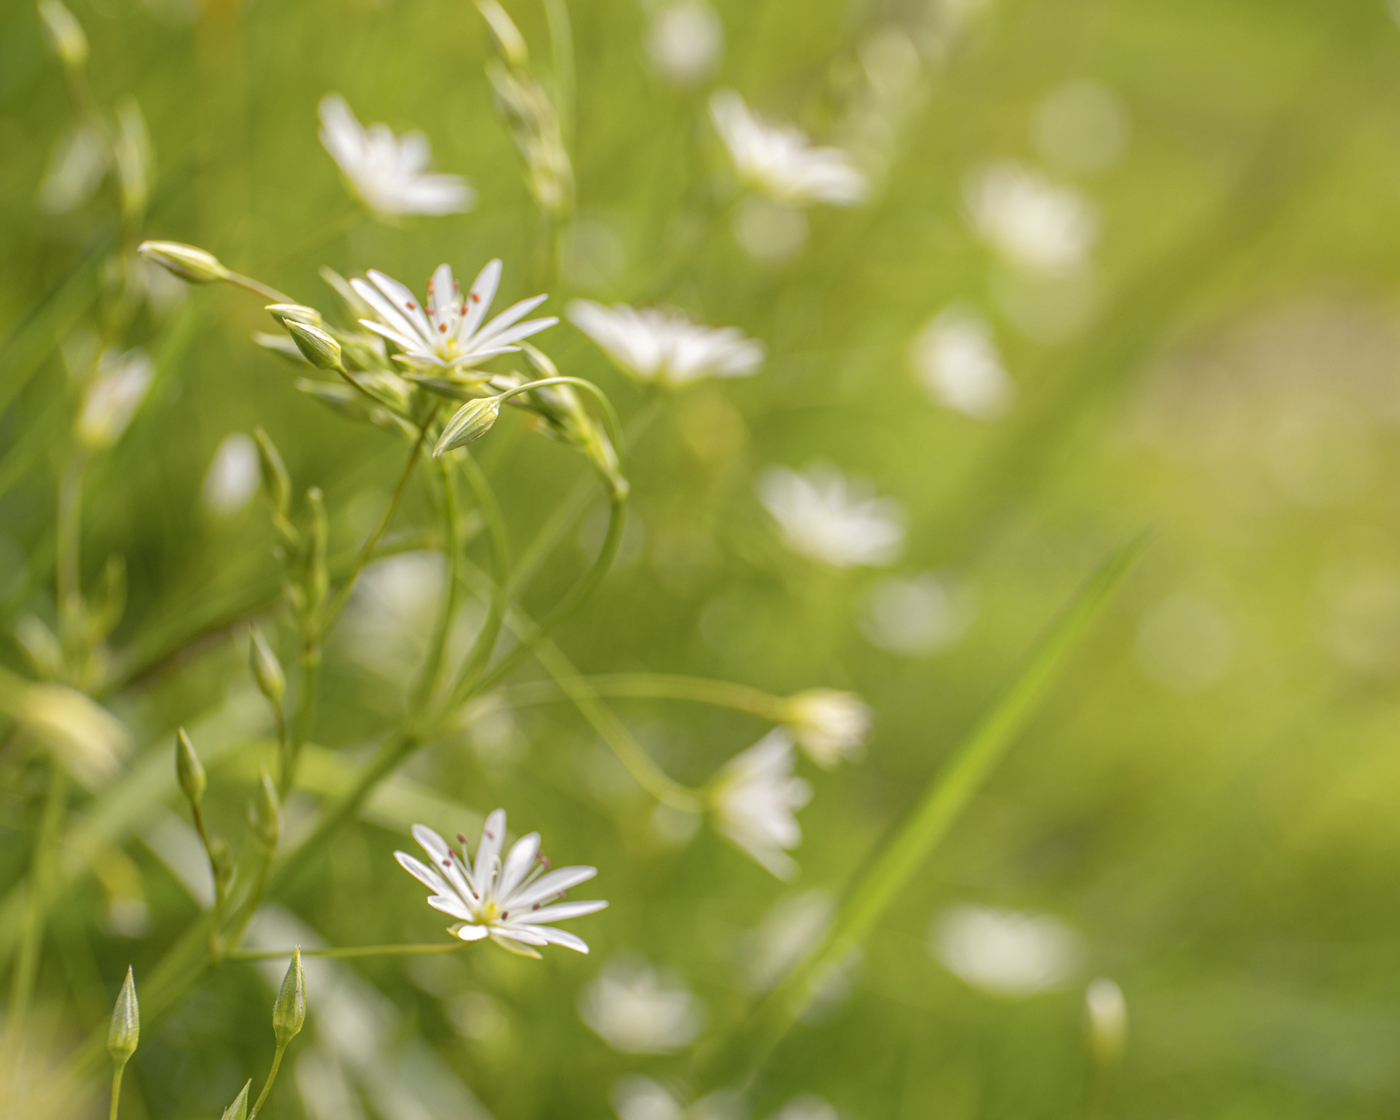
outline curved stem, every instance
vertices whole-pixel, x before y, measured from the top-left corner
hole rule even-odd
[[[305,958],[348,959],[378,956],[431,954],[456,952],[464,949],[471,943],[454,939],[452,943],[404,944],[340,947],[308,950],[303,948],[300,955]],[[239,961],[259,961],[290,958],[296,950],[287,949],[236,951],[228,953],[225,959]]]
[[[227,282],[237,285],[274,303],[299,303],[294,298],[254,279],[230,271],[223,279]]]
[[[282,1043],[277,1046],[268,1077],[260,1093],[249,1114],[249,1120],[255,1118],[268,1096],[277,1076],[286,1047],[286,1043]]]
[[[581,677],[597,697],[683,700],[741,711],[775,723],[783,722],[786,715],[786,699],[745,685],[680,675],[643,673],[619,673]],[[556,681],[532,681],[503,688],[500,694],[504,700],[516,707],[570,700],[569,696]]]

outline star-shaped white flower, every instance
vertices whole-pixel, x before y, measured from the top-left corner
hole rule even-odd
[[[825,769],[830,769],[842,760],[855,761],[860,757],[874,728],[874,712],[855,693],[824,689],[810,689],[788,698],[786,723],[800,747],[812,760]]]
[[[752,112],[737,92],[726,89],[714,92],[710,100],[710,115],[743,181],[780,202],[792,205],[820,203],[851,207],[864,201],[869,182],[842,148],[812,146],[806,134],[792,126],[768,121]]]
[[[423,825],[413,825],[413,835],[431,859],[431,867],[402,851],[394,852],[401,866],[434,892],[428,905],[459,920],[451,932],[466,942],[488,937],[511,952],[538,958],[537,947],[552,943],[587,953],[588,946],[580,937],[547,924],[596,912],[608,906],[606,901],[555,902],[568,889],[596,876],[596,867],[576,866],[553,869],[540,853],[540,835],[534,832],[516,841],[502,862],[501,855],[507,819],[503,808],[488,815],[474,864],[465,854],[465,838],[458,835],[464,849],[460,855],[433,830]]]
[[[772,466],[759,478],[758,491],[761,502],[779,524],[790,547],[804,555],[836,567],[883,566],[892,563],[902,550],[904,540],[903,511],[894,500],[870,497],[868,487],[858,480],[849,480],[833,466],[818,463],[801,472]]]
[[[636,309],[620,304],[610,308],[589,300],[574,300],[567,307],[568,318],[606,352],[621,369],[639,379],[677,387],[706,377],[744,377],[756,374],[765,359],[764,343],[747,337],[736,327],[714,329],[694,322],[679,311],[650,308]]]
[[[793,774],[795,754],[791,735],[781,727],[729,761],[718,774],[712,794],[716,828],[776,876],[786,880],[794,875],[798,867],[787,851],[798,846],[802,835],[794,814],[811,799],[811,786]]]
[[[1099,234],[1098,219],[1089,201],[1076,188],[1054,184],[1037,171],[1009,161],[987,167],[969,179],[965,194],[969,214],[979,235],[1013,266],[1032,273],[1064,275],[1084,266]]]
[[[427,172],[432,149],[426,136],[416,131],[398,138],[384,123],[363,127],[342,97],[329,94],[319,105],[321,142],[344,174],[354,192],[371,211],[387,219],[409,214],[442,215],[466,211],[475,203],[475,192],[461,176]]]
[[[464,301],[449,265],[439,265],[429,282],[425,308],[405,285],[373,269],[367,273],[367,279],[351,279],[353,290],[372,307],[376,318],[359,320],[363,326],[389,340],[403,352],[394,358],[412,369],[468,369],[499,355],[518,351],[516,343],[559,322],[556,317],[519,321],[548,298],[543,294],[516,303],[482,326],[499,284],[502,267],[500,260],[491,260],[479,274]]]

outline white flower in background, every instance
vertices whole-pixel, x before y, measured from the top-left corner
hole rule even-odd
[[[976,615],[977,605],[972,589],[961,581],[932,572],[925,572],[910,578],[889,578],[881,580],[872,590],[860,623],[863,634],[875,645],[891,653],[909,657],[922,656],[949,648],[966,633]]]
[[[970,177],[964,196],[972,221],[980,236],[1014,266],[1035,273],[1064,274],[1083,266],[1098,236],[1098,223],[1091,205],[1075,188],[1051,183],[1041,173],[1012,162],[1000,162]]]
[[[1083,952],[1080,937],[1067,924],[1054,917],[967,905],[955,905],[935,917],[930,936],[930,949],[946,968],[972,987],[991,994],[1016,997],[1032,995],[1058,986],[1072,974]]]
[[[111,161],[111,150],[98,126],[91,124],[73,125],[56,144],[38,191],[38,202],[41,209],[51,214],[68,213],[88,201],[95,193],[105,177]]]
[[[244,433],[235,432],[230,434],[219,444],[204,480],[201,494],[204,507],[217,516],[228,517],[241,511],[259,488],[261,475],[257,447],[253,440]]]
[[[795,755],[791,735],[780,727],[731,760],[718,773],[713,787],[712,802],[717,829],[778,878],[789,879],[797,872],[797,863],[785,853],[801,844],[801,831],[794,814],[811,799],[811,785],[794,775]]]
[[[86,388],[80,409],[76,430],[79,440],[90,449],[99,450],[111,447],[121,438],[145,396],[154,375],[153,363],[143,349],[135,349],[124,353],[108,350],[102,354],[96,375]]]
[[[796,258],[805,246],[810,230],[810,226],[805,211],[790,204],[775,201],[765,195],[751,194],[741,200],[735,213],[732,228],[737,243],[753,260],[775,268]]]
[[[394,359],[415,370],[441,369],[458,370],[473,367],[497,355],[519,351],[514,344],[559,322],[555,317],[519,321],[549,297],[540,295],[516,303],[482,325],[499,285],[502,268],[500,260],[492,260],[482,269],[464,300],[449,265],[439,265],[429,282],[426,306],[421,306],[409,288],[381,273],[370,269],[366,279],[351,279],[352,289],[373,308],[376,318],[359,320],[362,325],[389,340],[403,352]]]
[[[683,1099],[653,1079],[640,1075],[629,1075],[616,1082],[611,1095],[612,1103],[619,1120],[738,1120],[743,1115],[742,1100],[733,1092],[721,1090],[688,1105]]]
[[[589,300],[573,300],[567,307],[567,317],[603,350],[624,371],[643,381],[652,381],[676,387],[707,377],[746,377],[757,373],[765,358],[764,343],[748,338],[737,327],[713,328],[692,321],[680,311],[651,308],[637,309],[621,304],[608,307]]]
[[[1095,1059],[1102,1065],[1114,1065],[1121,1056],[1125,1045],[1127,1032],[1127,1014],[1125,997],[1120,986],[1110,978],[1100,977],[1090,982],[1085,992],[1085,1002],[1090,1048]]]
[[[756,928],[745,933],[738,941],[738,960],[742,982],[749,991],[757,993],[770,990],[807,951],[813,947],[825,932],[834,911],[834,901],[828,893],[817,889],[779,898]]]
[[[489,936],[497,944],[520,955],[539,957],[535,947],[553,943],[587,954],[587,944],[574,934],[553,928],[549,923],[594,913],[608,906],[605,901],[553,902],[568,889],[594,877],[598,870],[584,865],[552,869],[540,851],[540,834],[532,832],[516,842],[502,862],[501,853],[506,827],[506,812],[498,808],[487,817],[474,864],[465,855],[465,837],[458,836],[464,848],[460,856],[433,830],[420,824],[412,827],[413,836],[432,859],[432,867],[403,852],[394,852],[400,865],[436,893],[428,899],[429,905],[459,920],[452,932],[463,941],[475,941]]]
[[[965,306],[955,305],[942,310],[916,335],[911,347],[911,360],[918,379],[934,402],[980,420],[996,420],[1006,413],[1016,390],[1003,365],[991,328],[983,318]]]
[[[465,179],[455,175],[431,173],[427,170],[432,152],[427,137],[417,131],[398,138],[386,124],[374,124],[364,129],[342,97],[332,94],[320,102],[321,142],[337,164],[357,196],[374,214],[389,218],[410,214],[441,215],[466,211],[474,204],[475,194]]]
[[[741,181],[780,202],[795,205],[818,203],[853,207],[865,199],[868,187],[865,175],[855,167],[846,151],[831,147],[812,147],[806,134],[793,126],[770,122],[751,112],[741,96],[731,89],[715,91],[710,100],[710,116],[729,152]]]
[[[131,739],[124,725],[102,707],[83,693],[62,684],[6,684],[0,699],[3,709],[30,734],[47,748],[81,785],[93,790],[116,776],[129,751]]]
[[[823,768],[830,769],[842,761],[854,761],[861,757],[874,727],[874,711],[854,693],[824,689],[811,689],[794,695],[787,700],[785,722],[799,747],[815,762]]]
[[[789,1100],[779,1112],[774,1116],[773,1120],[840,1120],[840,1115],[831,1104],[816,1094],[804,1093]]]
[[[814,464],[802,472],[772,466],[760,476],[757,488],[760,501],[779,524],[790,547],[801,554],[837,567],[884,566],[894,562],[902,552],[904,539],[903,512],[897,501],[871,497],[868,486],[859,480],[849,480],[830,464]]]
[[[705,0],[678,0],[656,11],[647,30],[645,45],[648,56],[659,73],[678,86],[694,85],[712,72],[719,62],[724,47],[724,27],[718,14]]]
[[[658,970],[640,958],[621,958],[609,963],[598,977],[582,991],[579,1001],[579,1011],[584,1022],[612,1048],[623,1053],[670,1053],[686,1047],[698,1036],[703,1017],[700,1002],[675,977]]]

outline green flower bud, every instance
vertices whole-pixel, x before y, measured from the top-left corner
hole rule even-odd
[[[279,453],[264,429],[260,426],[254,429],[253,435],[258,447],[260,469],[264,491],[278,514],[285,517],[290,509],[291,483],[289,474]]]
[[[248,1106],[248,1098],[251,1086],[251,1080],[249,1080],[232,1103],[222,1114],[221,1120],[247,1120]]]
[[[193,806],[199,804],[207,786],[206,775],[191,742],[184,729],[177,729],[176,763],[176,772],[180,787]]]
[[[114,1062],[119,1068],[125,1065],[137,1048],[140,1034],[140,1015],[133,971],[129,966],[125,980],[117,998],[111,1018],[108,1037],[108,1048]]]
[[[310,363],[319,368],[329,370],[340,370],[342,366],[340,345],[336,339],[322,328],[300,322],[294,319],[288,319],[283,323],[293,340]]]
[[[234,858],[228,842],[219,836],[212,836],[209,842],[209,855],[217,896],[222,896],[232,878],[235,866]]]
[[[305,980],[299,947],[297,947],[278,994],[273,1011],[273,1027],[277,1045],[284,1048],[300,1031],[304,1023],[306,1011]]]
[[[76,69],[83,66],[88,58],[89,48],[87,39],[81,25],[68,9],[58,0],[41,0],[37,7],[44,24],[46,35],[55,53],[66,67]]]
[[[328,524],[321,491],[313,486],[307,493],[309,512],[309,529],[305,561],[304,586],[307,608],[312,617],[317,617],[328,593],[328,575],[326,558],[328,530]]]
[[[321,314],[316,309],[300,304],[279,304],[269,305],[265,308],[280,325],[286,327],[289,322],[295,322],[316,327],[321,327],[323,322]]]
[[[138,248],[138,252],[146,259],[161,266],[183,280],[198,284],[210,283],[227,279],[229,272],[214,255],[202,249],[183,243],[167,241],[145,241]]]
[[[249,822],[257,842],[265,854],[271,854],[276,849],[280,834],[280,811],[275,785],[265,768],[260,771],[259,791],[255,798],[248,803],[247,812]]]
[[[517,27],[506,12],[496,0],[478,0],[477,7],[487,22],[494,44],[498,52],[509,65],[518,69],[524,69],[528,64],[528,50],[524,39]]]
[[[437,457],[452,449],[466,445],[484,435],[497,421],[500,411],[500,399],[494,396],[472,400],[463,405],[447,423],[433,451],[433,456]]]
[[[284,672],[274,652],[259,629],[255,626],[250,629],[250,665],[253,677],[260,691],[273,707],[280,709],[284,697],[286,684]]]

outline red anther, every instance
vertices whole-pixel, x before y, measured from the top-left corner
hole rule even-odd
[[[464,845],[468,842],[465,836],[459,832],[457,835],[457,838],[460,843]]]
[[[460,291],[460,281],[454,278],[453,283],[454,291]]]
[[[465,303],[461,305],[461,312],[464,316],[467,312],[467,306]]]
[[[439,329],[441,333],[446,333],[447,329],[447,323],[439,324]]]
[[[410,300],[406,304],[407,309],[411,311],[416,310],[416,306],[414,302]]]
[[[501,916],[501,920],[506,920],[509,916],[509,912],[503,912]]]
[[[450,868],[452,864],[451,858],[446,858],[441,861],[443,865]]]
[[[535,903],[532,908],[532,910],[537,910],[539,909],[541,904],[539,903]]]
[[[480,302],[481,297],[478,292],[472,291],[469,296],[471,303],[476,303]]]
[[[487,839],[495,841],[495,836],[488,831],[484,833],[484,834]]]

